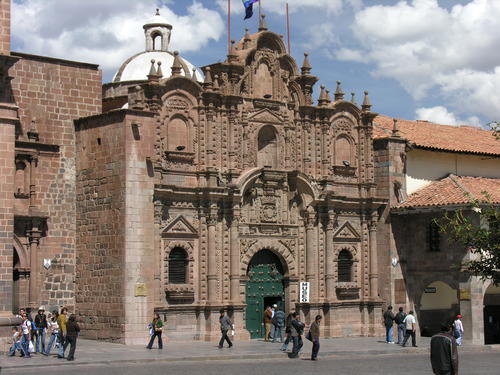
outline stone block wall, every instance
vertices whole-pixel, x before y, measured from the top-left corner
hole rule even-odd
[[[10,55],[10,27],[11,5],[11,0],[0,0],[0,54]]]
[[[77,220],[76,305],[76,310],[82,321],[82,335],[88,338],[122,341],[125,320],[123,298],[124,278],[125,188],[126,163],[125,159],[124,112],[117,112],[106,115],[76,120],[77,158],[76,203]]]
[[[16,130],[16,140],[23,143],[19,152],[29,151],[37,157],[36,168],[32,171],[33,195],[29,204],[16,204],[16,215],[31,216],[35,213],[47,217],[47,225],[39,245],[37,265],[39,273],[35,277],[40,287],[36,302],[51,307],[69,306],[71,312],[74,307],[74,291],[76,218],[75,209],[76,200],[75,187],[76,172],[75,167],[75,135],[73,119],[79,117],[101,113],[101,73],[97,65],[74,62],[12,52],[19,60],[10,70],[14,100],[19,107],[20,124]],[[44,257],[52,260],[52,266],[47,270],[42,267]],[[37,140],[29,139],[27,133],[34,131],[39,135]]]

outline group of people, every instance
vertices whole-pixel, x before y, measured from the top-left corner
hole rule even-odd
[[[412,346],[417,348],[416,339],[416,319],[412,310],[409,311],[408,314],[405,313],[403,307],[399,307],[399,312],[395,315],[392,311],[393,307],[389,305],[387,309],[383,315],[384,323],[386,330],[386,343],[390,344],[394,344],[393,337],[393,326],[396,322],[398,333],[398,340],[397,344],[402,345],[400,346],[405,347],[408,340],[411,335],[412,341]]]
[[[300,315],[295,312],[289,313],[285,320],[285,314],[275,303],[272,307],[268,306],[265,311],[263,319],[265,330],[264,340],[274,342],[279,341],[283,344],[280,350],[287,351],[290,340],[293,344],[292,351],[289,355],[290,358],[298,358],[299,352],[303,345],[302,336],[304,332],[305,324],[300,321]],[[320,346],[319,340],[320,334],[320,325],[322,317],[318,314],[311,325],[306,338],[313,343],[311,359],[316,361]],[[283,343],[283,329],[285,329],[285,339]]]
[[[73,361],[76,348],[77,337],[80,331],[75,315],[68,316],[68,312],[67,308],[62,308],[60,314],[56,311],[46,313],[44,308],[40,307],[34,319],[32,317],[30,309],[20,309],[18,317],[21,318],[21,325],[12,327],[12,345],[8,354],[10,356],[15,356],[18,351],[20,356],[26,358],[31,358],[31,353],[39,353],[46,356],[50,356],[53,346],[58,347],[57,358],[65,358],[65,353],[67,346],[71,346],[66,360]],[[47,336],[50,337],[46,346],[46,340]]]

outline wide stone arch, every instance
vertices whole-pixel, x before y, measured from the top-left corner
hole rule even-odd
[[[240,264],[240,275],[246,275],[249,263],[254,255],[261,250],[268,250],[276,254],[281,261],[285,272],[285,276],[292,278],[296,278],[298,275],[298,271],[296,261],[293,252],[286,246],[278,240],[261,239],[250,245],[247,249],[243,249],[243,253]]]

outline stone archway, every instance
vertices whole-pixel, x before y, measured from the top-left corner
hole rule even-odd
[[[294,278],[298,277],[298,271],[293,251],[286,246],[279,240],[257,240],[246,249],[242,249],[242,253],[240,265],[240,275],[246,275],[251,258],[259,251],[263,249],[267,249],[271,251],[279,257],[284,268],[285,276],[290,278]]]
[[[457,314],[459,310],[458,291],[445,282],[439,280],[429,283],[422,291],[419,308],[420,310],[419,322],[422,336],[431,336],[440,331],[440,323],[448,319]]]
[[[484,295],[484,306],[483,310],[484,318],[484,344],[500,344],[500,286],[496,286],[492,283],[487,289]]]

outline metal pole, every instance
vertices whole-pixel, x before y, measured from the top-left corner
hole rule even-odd
[[[230,24],[231,20],[230,16],[231,10],[231,0],[228,0],[228,29],[227,33],[228,37],[228,55],[230,52],[231,41],[230,28]]]
[[[287,30],[288,48],[288,54],[291,55],[291,51],[290,36],[290,29],[289,16],[289,12],[288,1],[286,4],[286,18]]]

